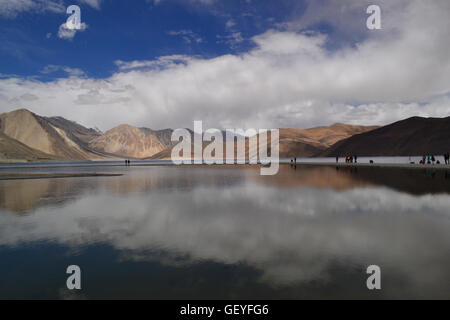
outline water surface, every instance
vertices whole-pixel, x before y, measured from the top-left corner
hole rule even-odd
[[[69,299],[124,298],[173,299],[233,299],[238,298],[261,299],[358,298],[370,299],[391,298],[450,298],[450,175],[444,171],[377,168],[344,168],[282,165],[277,176],[259,176],[259,167],[117,167],[73,168],[71,172],[89,171],[123,173],[122,177],[95,177],[59,179],[0,181],[0,298],[54,298]],[[67,265],[78,264],[82,270],[82,291],[76,292],[65,290]],[[380,265],[382,272],[382,290],[376,292],[366,289],[366,267],[373,264]],[[67,168],[46,169],[68,172]]]

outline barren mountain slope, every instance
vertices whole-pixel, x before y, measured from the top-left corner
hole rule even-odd
[[[123,124],[108,131],[104,134],[96,138],[89,142],[89,147],[95,150],[114,154],[125,157],[138,158],[143,158],[150,157],[166,148],[157,137],[152,134],[147,134],[135,127]]]

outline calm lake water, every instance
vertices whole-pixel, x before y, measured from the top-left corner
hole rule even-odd
[[[185,299],[273,299],[346,298],[380,299],[385,298],[450,298],[450,173],[439,171],[379,168],[337,169],[333,167],[296,166],[282,165],[277,176],[259,176],[259,167],[131,167],[55,168],[44,171],[124,173],[119,177],[101,177],[0,181],[0,298],[28,298],[87,299],[110,298]],[[66,290],[66,267],[77,264],[82,269],[82,290],[75,292]],[[366,286],[366,268],[370,265],[380,265],[382,290],[370,292]]]

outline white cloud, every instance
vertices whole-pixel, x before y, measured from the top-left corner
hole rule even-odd
[[[59,71],[63,71],[69,75],[69,76],[76,77],[81,77],[85,76],[85,75],[84,71],[78,68],[73,68],[65,66],[53,65],[48,65],[42,69],[41,72],[43,74],[48,74],[53,73]]]
[[[224,43],[229,44],[230,48],[234,49],[238,48],[239,44],[240,44],[246,40],[242,35],[242,34],[236,27],[235,29],[236,23],[233,19],[229,19],[225,24],[226,34],[224,35],[216,35],[217,41],[217,43]]]
[[[41,13],[49,12],[60,13],[64,14],[68,5],[73,3],[66,2],[63,0],[0,0],[0,17],[11,18],[15,18],[18,14],[22,12]],[[76,0],[81,4],[86,4],[96,9],[100,9],[100,5],[103,0]]]
[[[86,30],[88,26],[87,25],[86,23],[81,23],[80,29],[72,29],[67,27],[65,22],[64,24],[60,25],[58,32],[58,36],[60,39],[71,40],[74,38],[77,32],[81,32]]]
[[[9,18],[13,18],[21,12],[34,12],[38,13],[45,12],[55,12],[60,13],[65,11],[64,3],[60,0],[0,0],[0,16]]]
[[[193,59],[189,56],[181,55],[172,55],[170,56],[164,56],[154,60],[146,61],[135,61],[127,62],[120,60],[115,61],[116,66],[119,67],[119,71],[143,70],[156,69],[165,69],[174,67],[179,64],[186,64]]]
[[[22,100],[28,101],[31,101],[38,100],[38,97],[34,95],[28,93],[26,93],[24,94],[20,97]]]
[[[96,9],[100,9],[100,5],[102,1],[103,0],[77,0],[81,3],[83,3],[87,4]]]
[[[173,36],[181,36],[184,41],[189,44],[193,42],[198,44],[203,42],[203,38],[196,33],[191,30],[180,30],[178,31],[168,31],[167,34]]]
[[[107,129],[122,122],[155,128],[192,126],[192,120],[204,120],[209,127],[305,127],[336,122],[371,124],[384,124],[414,115],[431,116],[450,116],[450,58],[449,23],[450,2],[442,0],[427,2],[417,0],[408,2],[400,11],[384,12],[383,30],[369,33],[358,44],[333,51],[326,50],[327,37],[316,33],[272,30],[252,38],[255,48],[242,55],[224,55],[211,59],[181,56],[169,56],[150,61],[116,61],[119,71],[109,78],[100,80],[71,78],[46,83],[14,77],[0,80],[0,110],[5,111],[17,107],[27,107],[36,112],[46,115],[60,115],[88,125]],[[40,99],[22,104],[16,99],[25,93],[36,95]]]
[[[236,24],[234,20],[233,19],[229,19],[226,23],[225,25],[227,29],[229,29],[235,26]]]
[[[223,36],[221,35],[217,35],[217,43],[227,43],[230,47],[231,48],[237,48],[237,46],[245,40],[242,35],[241,32],[239,32],[235,31],[237,32],[232,32]]]

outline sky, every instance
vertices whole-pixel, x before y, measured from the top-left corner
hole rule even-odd
[[[24,107],[43,116],[61,116],[89,127],[96,127],[104,131],[124,123],[156,129],[192,127],[194,120],[202,120],[205,128],[304,128],[341,122],[350,124],[383,125],[413,116],[443,117],[450,116],[450,0],[138,0],[0,0],[0,113]],[[82,29],[75,31],[66,29],[67,7],[74,4],[80,6]],[[380,5],[382,29],[368,30],[366,8],[371,4]]]

